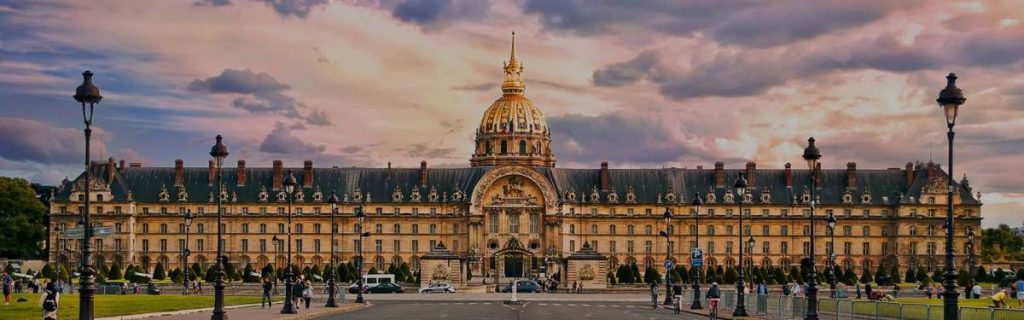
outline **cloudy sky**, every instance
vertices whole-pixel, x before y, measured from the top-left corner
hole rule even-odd
[[[246,159],[250,166],[268,166],[276,158],[296,167],[309,158],[318,166],[413,166],[426,159],[433,166],[467,166],[474,132],[484,109],[500,95],[501,64],[508,58],[510,31],[517,31],[517,57],[524,62],[528,96],[544,111],[552,131],[560,167],[596,167],[602,159],[617,167],[695,167],[721,161],[734,168],[751,159],[762,168],[781,168],[785,162],[797,162],[808,135],[818,138],[825,167],[842,168],[851,160],[863,168],[902,167],[908,160],[946,162],[944,119],[934,101],[949,72],[956,72],[968,100],[958,122],[957,177],[966,173],[975,189],[983,193],[985,224],[1020,223],[1024,206],[1024,109],[1024,1],[944,1],[838,0],[764,1],[730,0],[570,1],[398,0],[4,1],[0,2],[0,175],[22,176],[41,183],[54,183],[79,171],[83,146],[80,110],[71,97],[84,69],[91,69],[105,96],[96,113],[95,159],[113,157],[150,166],[169,166],[179,157],[191,166],[205,166],[214,135],[223,134],[235,160]]]

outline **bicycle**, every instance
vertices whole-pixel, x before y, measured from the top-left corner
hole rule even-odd
[[[719,298],[709,298],[708,300],[709,318],[711,320],[717,320],[718,316]]]

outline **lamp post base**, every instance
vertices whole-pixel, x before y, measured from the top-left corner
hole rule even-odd
[[[88,266],[81,270],[80,283],[80,302],[79,319],[94,319],[94,295],[95,291],[94,280],[94,275],[95,271]]]
[[[211,320],[227,320],[228,318],[226,312],[224,308],[224,290],[225,286],[223,278],[223,273],[218,275],[218,276],[216,281],[214,285],[215,293],[215,304],[213,312],[211,316]]]
[[[703,309],[703,308],[700,301],[700,291],[701,287],[699,284],[695,284],[694,287],[694,298],[692,303],[690,307],[690,309],[696,310]]]
[[[330,308],[334,308],[338,307],[336,300],[336,293],[335,295],[336,290],[336,286],[333,280],[333,279],[329,281],[328,286],[328,290],[329,290],[327,302],[326,301],[325,307]]]
[[[283,307],[280,313],[283,314],[297,314],[297,311],[293,303],[292,290],[293,285],[291,279],[287,279],[285,286],[286,293],[285,297],[286,297]]]

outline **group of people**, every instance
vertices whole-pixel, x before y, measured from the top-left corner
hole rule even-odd
[[[309,309],[312,297],[312,284],[310,280],[304,277],[299,277],[298,281],[295,282],[292,287],[292,295],[293,303],[297,308],[303,305],[303,302],[306,309]],[[266,284],[264,284],[264,290],[266,290]]]
[[[191,292],[193,294],[203,294],[202,281],[195,279],[197,280],[187,281],[185,285],[187,291]]]
[[[1018,280],[1011,285],[1009,290],[1003,288],[994,293],[991,297],[993,308],[1009,308],[1008,303],[1007,305],[1008,300],[1016,299],[1018,303],[1018,308],[1024,308],[1024,280]]]

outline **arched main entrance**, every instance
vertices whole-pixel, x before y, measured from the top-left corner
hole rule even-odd
[[[508,278],[517,278],[528,277],[533,274],[533,267],[534,254],[525,248],[521,242],[516,238],[512,238],[507,241],[502,249],[495,252],[494,255],[496,272],[503,277]]]

